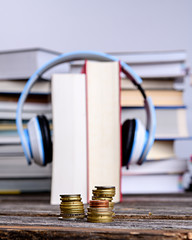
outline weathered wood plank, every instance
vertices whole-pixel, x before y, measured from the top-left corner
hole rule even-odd
[[[125,196],[122,203],[116,204],[115,208],[116,216],[114,222],[105,224],[101,223],[88,223],[86,219],[77,221],[62,221],[58,220],[59,212],[59,206],[51,206],[49,203],[49,195],[44,194],[41,199],[41,195],[0,196],[0,239],[70,239],[143,239],[192,239],[192,194],[162,195],[136,196]]]
[[[192,233],[185,231],[177,231],[147,230],[139,229],[134,231],[118,229],[113,229],[109,230],[105,228],[98,229],[94,228],[86,229],[88,228],[78,228],[70,227],[66,228],[55,226],[57,227],[36,227],[32,226],[28,227],[18,226],[0,226],[0,239],[30,239],[34,240],[39,239],[72,239],[70,240],[77,239],[96,239],[100,240],[109,239],[130,239],[134,240],[138,239],[153,240],[169,240],[173,239],[177,240],[192,239]]]

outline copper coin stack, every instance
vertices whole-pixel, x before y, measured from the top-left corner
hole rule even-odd
[[[87,215],[87,220],[88,222],[99,223],[108,223],[113,221],[113,214],[112,210],[109,206],[109,201],[107,200],[91,200],[87,209],[88,210]]]
[[[80,194],[73,194],[69,195],[60,195],[60,201],[61,199],[60,208],[60,215],[59,219],[62,220],[70,220],[83,219],[85,216],[84,210],[84,206],[82,201],[81,196]]]
[[[91,192],[93,193],[92,200],[108,200],[109,202],[109,206],[113,211],[114,205],[113,198],[115,195],[115,187],[113,186],[95,186],[96,189]],[[114,211],[113,213],[113,217],[115,215]]]

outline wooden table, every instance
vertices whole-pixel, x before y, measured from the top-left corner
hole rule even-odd
[[[115,209],[116,215],[114,222],[106,224],[99,223],[95,224],[86,222],[86,220],[72,221],[62,221],[58,220],[59,212],[60,214],[59,206],[51,206],[49,203],[50,198],[49,194],[34,194],[12,195],[0,195],[0,239],[85,239],[156,239],[192,239],[192,193],[185,193],[187,194],[167,195],[132,195],[123,197],[123,202],[116,204]]]

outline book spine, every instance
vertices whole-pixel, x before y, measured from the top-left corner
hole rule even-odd
[[[120,122],[119,120],[120,124],[120,162],[121,160],[120,166],[122,166],[122,130],[121,117],[122,113],[121,108],[121,65],[119,61],[119,107],[120,111],[119,118]],[[120,167],[120,189],[122,188],[122,170]],[[120,191],[120,202],[122,202],[122,192]]]
[[[82,69],[81,73],[85,73],[85,83],[86,87],[85,85],[86,99],[86,134],[87,142],[86,140],[87,144],[86,148],[87,150],[87,203],[89,203],[89,194],[90,196],[89,189],[89,143],[88,138],[89,134],[88,119],[88,87],[87,70],[87,61],[86,59],[85,64]]]

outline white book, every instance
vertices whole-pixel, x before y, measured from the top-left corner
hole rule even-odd
[[[166,52],[149,52],[141,53],[143,52],[131,53],[110,53],[111,55],[116,57],[121,61],[123,61],[129,64],[138,75],[142,78],[165,78],[170,77],[174,78],[187,76],[186,75],[186,59],[187,59],[185,51],[168,51]],[[72,72],[79,72],[81,68],[84,63],[83,61],[74,61],[76,62],[71,62],[71,68]],[[123,78],[126,75],[122,74]]]
[[[123,194],[163,194],[168,193],[168,194],[172,193],[176,193],[184,191],[182,184],[181,185],[182,179],[182,174],[158,174],[154,175],[134,175],[130,176],[126,175],[122,175],[122,187],[121,189]]]
[[[8,135],[9,136],[0,136],[0,144],[20,144],[21,142],[19,136],[20,135],[16,135],[12,136]]]
[[[8,155],[13,153],[16,154],[22,154],[24,155],[22,146],[21,145],[21,144],[6,145],[8,144],[4,145],[0,144],[0,156],[3,155]]]
[[[6,51],[0,52],[0,80],[11,79],[26,79],[30,77],[36,70],[46,63],[53,59],[57,57],[60,53],[44,49],[38,48],[34,48],[36,49],[15,50],[11,51]],[[43,78],[51,78],[51,75],[56,72],[60,73],[64,73],[69,71],[69,64],[62,64],[57,66],[46,72],[43,76]]]
[[[154,109],[156,110],[156,129],[155,138],[158,139],[171,139],[184,138],[188,138],[189,134],[187,126],[187,115],[186,108],[182,107],[181,108],[177,107],[162,107]],[[132,107],[134,108],[123,108],[122,111],[122,123],[128,119],[139,118],[145,126],[146,123],[146,112],[144,108],[137,108]]]
[[[170,62],[166,63],[158,63],[140,64],[130,64],[130,65],[135,72],[142,78],[152,78],[156,77],[160,78],[173,77],[184,77],[186,74],[186,67],[183,63],[177,62]]]
[[[149,63],[174,62],[185,62],[187,58],[187,54],[186,51],[178,50],[176,51],[168,51],[150,52],[146,52],[122,53],[111,53],[111,55],[115,56],[121,60],[130,64],[143,63]]]
[[[144,64],[146,63],[133,64],[129,64],[130,66],[134,71],[134,72],[142,78],[172,78],[185,77],[186,75],[186,67],[184,63],[176,62],[170,62],[166,63],[150,63]],[[82,65],[78,65],[74,64],[71,65],[71,70],[73,73],[77,73],[80,72],[83,64],[83,62],[82,61]],[[122,78],[125,78],[125,75],[123,73],[121,74]]]
[[[173,51],[163,51],[155,52],[157,51],[151,52],[123,52],[119,53],[117,52],[113,52],[107,53],[115,57],[121,61],[123,61],[129,64],[139,64],[144,63],[142,64],[155,63],[160,63],[179,62],[185,62],[187,58],[187,54],[186,51],[180,50],[177,50]],[[78,60],[80,61],[72,61],[71,64],[73,66],[79,66],[83,65],[84,61],[82,60]]]
[[[33,163],[29,166],[24,155],[22,156],[1,156],[0,154],[0,178],[15,178],[19,179],[24,178],[51,178],[52,166],[51,164],[50,164],[45,167],[39,167],[37,164]]]
[[[85,74],[70,75],[64,74],[66,75],[53,75],[52,82],[53,124],[53,163],[52,176],[51,199],[51,204],[59,204],[61,194],[81,194],[84,202],[87,201],[87,165],[86,132],[86,103]]]
[[[135,175],[139,175],[158,174],[166,174],[181,173],[185,173],[183,172],[187,171],[187,163],[186,159],[175,158],[171,158],[169,159],[155,160],[149,161],[145,161],[141,166],[134,164],[130,164],[129,169],[128,169],[125,167],[122,168],[122,175],[130,176]]]

